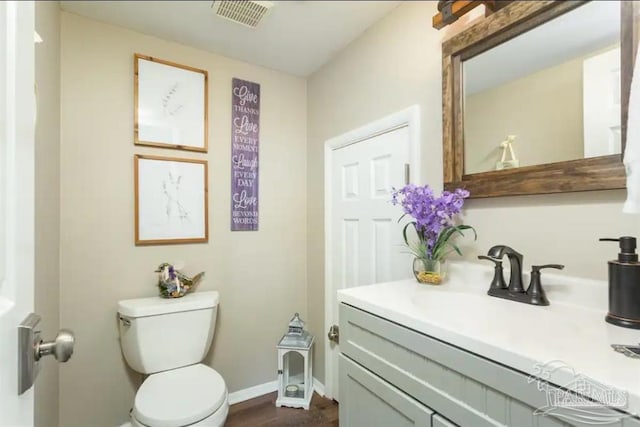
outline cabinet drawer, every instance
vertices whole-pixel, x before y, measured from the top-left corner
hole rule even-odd
[[[350,427],[413,427],[430,427],[433,413],[431,410],[377,376],[358,365],[344,355],[340,355],[339,368],[340,394],[340,401],[339,422],[341,426]]]
[[[569,426],[592,425],[571,419],[556,418],[557,412],[542,416],[533,415],[535,410],[547,406],[547,393],[539,390],[535,382],[528,383],[527,375],[425,335],[348,305],[340,303],[340,314],[341,352],[415,399],[459,426]],[[610,427],[639,426],[637,418],[631,418],[626,414],[607,408],[599,408],[597,412],[611,416]]]
[[[435,427],[459,427],[457,426],[446,419],[437,414],[434,414],[432,420],[432,426]]]

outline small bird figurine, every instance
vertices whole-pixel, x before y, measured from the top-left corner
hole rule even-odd
[[[160,291],[160,296],[167,298],[176,298],[184,296],[187,293],[194,290],[204,275],[204,272],[200,272],[191,278],[174,268],[174,266],[166,262],[160,264],[156,270],[159,274],[158,286]]]

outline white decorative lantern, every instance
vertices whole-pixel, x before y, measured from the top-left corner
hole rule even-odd
[[[285,406],[289,407],[309,409],[313,391],[312,370],[312,350],[314,337],[304,330],[304,323],[296,312],[289,325],[288,333],[283,336],[277,346],[278,352],[278,396],[276,402],[277,407]]]

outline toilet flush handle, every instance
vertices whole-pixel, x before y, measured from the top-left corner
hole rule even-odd
[[[126,327],[130,327],[131,325],[131,320],[128,318],[121,315],[119,315],[119,319],[122,323],[122,325]]]

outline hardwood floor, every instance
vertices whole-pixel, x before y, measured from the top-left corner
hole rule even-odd
[[[282,407],[278,409],[275,405],[277,394],[275,392],[236,404],[231,406],[225,427],[295,427],[299,426],[310,427],[338,427],[338,405],[335,401],[321,397],[314,393],[309,410],[297,409]]]

